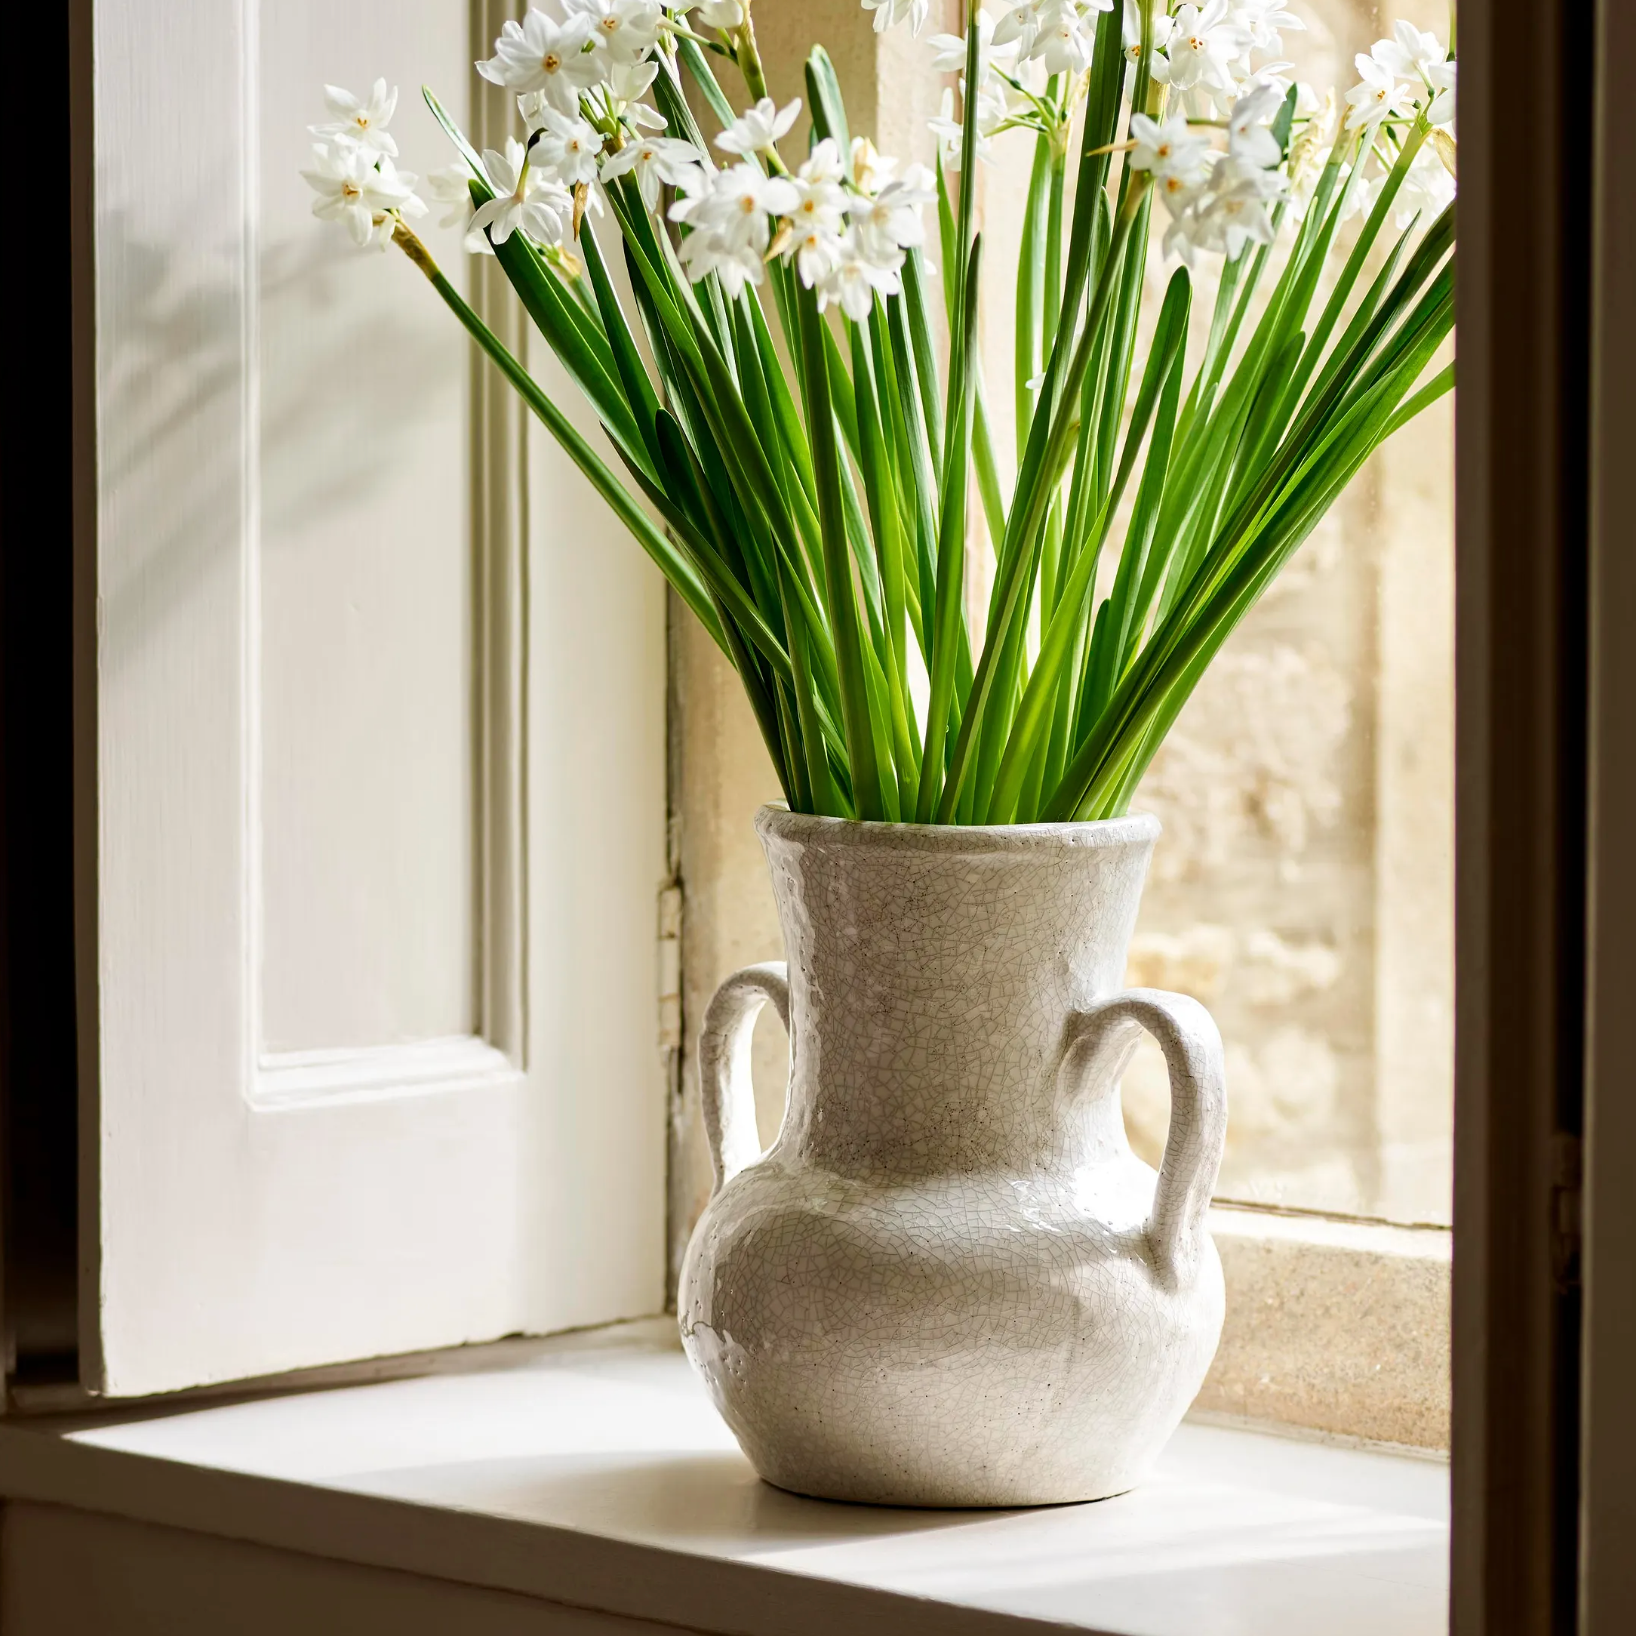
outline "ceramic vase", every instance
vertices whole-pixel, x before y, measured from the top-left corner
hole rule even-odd
[[[756,822],[770,864],[788,962],[747,968],[721,985],[701,1029],[701,1085],[716,1188],[687,1248],[678,1301],[684,1346],[756,1471],[780,1488],[833,1499],[913,1506],[1016,1506],[1098,1499],[1139,1484],[1199,1390],[1219,1339],[1224,1303],[1221,1267],[1204,1219],[1225,1141],[1226,1102],[1221,1040],[1205,1008],[1186,996],[1120,986],[1158,821],[1144,815],[1098,823],[969,828],[855,823],[764,808]],[[1158,1173],[1131,1153],[1121,1113],[1118,1078],[1144,1028],[1161,1044],[1170,1072],[1172,1120]],[[750,1027],[768,1000],[784,1017],[791,1043],[788,1107],[774,1145],[760,1153],[749,1073]]]

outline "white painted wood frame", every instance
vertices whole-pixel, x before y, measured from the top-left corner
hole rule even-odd
[[[425,78],[459,108],[478,96],[469,63],[510,8],[482,0],[95,0],[96,534],[95,949],[82,996],[95,1050],[83,1053],[82,1373],[90,1389],[123,1396],[653,1312],[663,1305],[665,1097],[658,1033],[654,905],[664,878],[664,602],[660,580],[556,449],[472,355],[452,318],[401,256],[352,253],[341,228],[308,222],[301,169],[328,79],[363,92],[376,72],[398,82],[400,165],[420,173],[453,159],[417,95]],[[527,338],[492,269],[461,267],[458,228],[427,239],[523,349]],[[473,105],[474,134],[496,143],[508,110],[498,91]],[[575,398],[540,345],[528,360],[567,407]]]

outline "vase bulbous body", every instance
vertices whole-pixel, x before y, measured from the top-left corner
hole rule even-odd
[[[850,823],[765,808],[756,820],[770,864],[789,964],[741,971],[720,989],[702,1030],[701,1078],[717,1188],[688,1245],[678,1300],[684,1345],[752,1464],[772,1484],[811,1496],[906,1506],[1009,1506],[1091,1500],[1139,1483],[1198,1391],[1219,1340],[1224,1302],[1220,1264],[1203,1222],[1223,1145],[1226,1103],[1219,1037],[1202,1007],[1181,996],[1120,987],[1146,869],[1159,826],[1152,818],[987,829]],[[1159,1038],[1170,1069],[1174,1113],[1159,1173],[1129,1150],[1117,1080],[1142,1028]],[[785,1013],[792,1045],[789,1101],[777,1141],[759,1156],[748,1070],[750,1024],[768,998]]]

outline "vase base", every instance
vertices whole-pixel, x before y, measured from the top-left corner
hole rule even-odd
[[[793,1475],[779,1479],[757,1470],[761,1480],[786,1493],[827,1502],[890,1509],[940,1510],[1003,1510],[1036,1509],[1091,1503],[1118,1497],[1140,1486],[1141,1478],[1121,1477],[1105,1483],[1090,1483],[1067,1492],[1042,1493],[1037,1490],[988,1490],[980,1483],[940,1486],[895,1486],[888,1483],[834,1479],[804,1479]]]

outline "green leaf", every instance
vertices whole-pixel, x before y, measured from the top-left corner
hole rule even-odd
[[[808,413],[818,491],[825,574],[825,599],[835,642],[845,740],[857,817],[867,820],[882,820],[881,772],[877,763],[860,643],[858,612],[852,589],[851,568],[841,490],[840,456],[824,341],[825,329],[812,291],[802,291],[799,300]]]
[[[805,65],[805,76],[815,139],[833,138],[844,161],[849,157],[851,141],[844,103],[832,61],[822,45],[814,48]]]
[[[967,477],[974,383],[965,363],[976,324],[981,252],[981,237],[974,239],[962,282],[966,300],[951,341],[950,378],[950,428],[942,486],[942,504],[939,524],[929,701],[917,805],[917,822],[952,821],[952,795],[945,800],[944,753],[957,675],[958,651],[967,645],[963,616]]]

